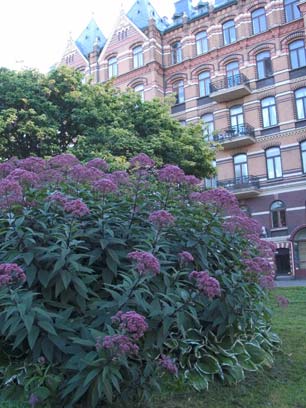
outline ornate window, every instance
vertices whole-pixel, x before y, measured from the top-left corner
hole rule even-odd
[[[236,41],[236,32],[234,20],[229,20],[223,24],[223,35],[224,45],[227,45],[232,43]]]
[[[299,0],[284,0],[284,4],[285,10],[286,21],[289,22],[293,20],[297,19],[301,17],[301,14],[298,7]]]
[[[267,30],[266,15],[265,10],[264,8],[260,8],[252,12],[252,20],[253,34],[257,34],[263,32]]]
[[[110,80],[112,77],[116,77],[118,74],[118,68],[117,57],[111,57],[108,61],[108,75]]]
[[[240,76],[239,65],[237,61],[235,61],[226,65],[226,70],[227,86],[229,87],[233,87],[241,84],[241,80]]]
[[[265,51],[256,55],[256,59],[257,73],[258,79],[263,79],[269,77],[273,75],[272,65],[270,53],[269,51]]]
[[[134,91],[140,95],[142,102],[144,102],[144,86],[143,84],[139,84],[134,87]]]
[[[264,128],[271,127],[277,125],[276,105],[275,98],[276,97],[269,97],[262,99],[261,104],[262,118],[263,122],[263,126]]]
[[[282,168],[281,157],[280,148],[278,147],[273,147],[266,150],[266,159],[267,171],[268,179],[271,179],[278,178],[282,177]]]
[[[208,50],[208,42],[207,35],[206,31],[199,32],[201,33],[196,34],[196,45],[197,55],[200,55],[207,52]]]
[[[306,87],[305,87],[295,91],[296,110],[297,112],[297,119],[306,119]]]
[[[134,48],[133,49],[133,66],[134,68],[138,68],[142,66],[143,66],[144,62],[143,61],[143,51],[142,46],[138,46]]]
[[[291,67],[292,69],[296,69],[302,67],[306,65],[306,60],[305,45],[303,40],[298,40],[289,44],[289,51]]]
[[[306,228],[303,228],[296,233],[294,239],[294,254],[296,267],[300,269],[306,269]]]
[[[181,80],[176,82],[173,84],[173,92],[175,93],[176,99],[176,104],[179,104],[184,102],[185,101],[184,88],[184,82],[185,81]]]
[[[244,126],[243,109],[242,105],[238,105],[231,108],[230,109],[230,119],[231,127],[232,131],[236,134],[239,134],[243,127]]]
[[[281,201],[274,201],[270,207],[271,221],[272,228],[279,228],[286,227],[286,209],[285,204]]]
[[[181,43],[182,42],[178,41],[171,45],[171,60],[172,64],[176,64],[182,62],[182,50]]]
[[[301,153],[302,167],[303,173],[306,173],[306,141],[302,141],[300,145]]]
[[[246,182],[248,178],[248,174],[247,155],[245,154],[239,154],[235,156],[234,157],[234,171],[236,183],[240,184],[241,183],[242,184]]]
[[[210,93],[210,73],[207,71],[203,72],[199,75],[199,96],[201,97],[208,96]]]
[[[201,118],[204,123],[203,124],[203,135],[205,139],[209,141],[213,141],[214,131],[214,118],[212,113],[206,113],[208,114],[204,114]]]

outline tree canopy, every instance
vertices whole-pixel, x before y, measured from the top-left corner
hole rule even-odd
[[[5,159],[13,156],[24,158],[32,155],[43,156],[50,156],[69,150],[83,160],[98,156],[114,162],[122,163],[141,152],[148,154],[160,165],[167,163],[177,164],[188,173],[203,177],[212,173],[211,163],[215,154],[203,137],[201,124],[183,126],[170,115],[170,102],[159,99],[142,102],[140,96],[133,91],[121,92],[115,88],[111,82],[97,85],[83,84],[81,74],[64,66],[45,75],[32,70],[16,72],[4,68],[0,69],[0,158]]]

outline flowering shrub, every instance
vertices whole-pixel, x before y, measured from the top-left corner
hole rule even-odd
[[[215,379],[231,383],[243,380],[246,371],[254,371],[272,363],[272,351],[279,341],[270,329],[269,310],[265,307],[266,291],[273,283],[273,272],[266,258],[272,255],[273,247],[260,239],[258,224],[240,212],[236,198],[225,190],[201,191],[200,180],[185,175],[178,166],[168,165],[157,171],[150,157],[142,154],[132,159],[129,171],[109,172],[107,164],[99,158],[82,165],[73,155],[65,154],[54,157],[47,161],[40,158],[14,159],[0,165],[0,343],[10,356],[11,364],[2,381],[1,392],[16,395],[21,391],[32,406],[52,407],[76,405],[92,407],[118,400],[135,402],[149,397],[152,388],[160,386],[162,375],[178,376],[197,390],[203,390]]]

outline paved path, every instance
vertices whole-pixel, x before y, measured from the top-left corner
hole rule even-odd
[[[276,287],[295,287],[306,286],[306,279],[297,279],[287,278],[285,279],[276,279],[275,284],[276,282]]]

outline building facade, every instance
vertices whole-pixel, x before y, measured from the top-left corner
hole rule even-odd
[[[219,143],[223,148],[216,153],[217,180],[207,180],[207,184],[222,186],[232,191],[237,197],[243,210],[261,223],[263,237],[276,243],[277,247],[275,258],[277,274],[298,277],[306,277],[306,57],[305,49],[306,0],[216,0],[214,4],[202,2],[193,7],[191,0],[180,0],[175,2],[175,12],[172,21],[160,17],[148,0],[137,0],[128,13],[122,12],[110,37],[106,39],[93,19],[78,39],[69,41],[61,63],[78,69],[97,83],[114,78],[115,85],[122,89],[133,88],[146,100],[174,93],[177,98],[171,112],[183,125],[201,120],[205,123],[203,130],[204,136],[214,143]]]

